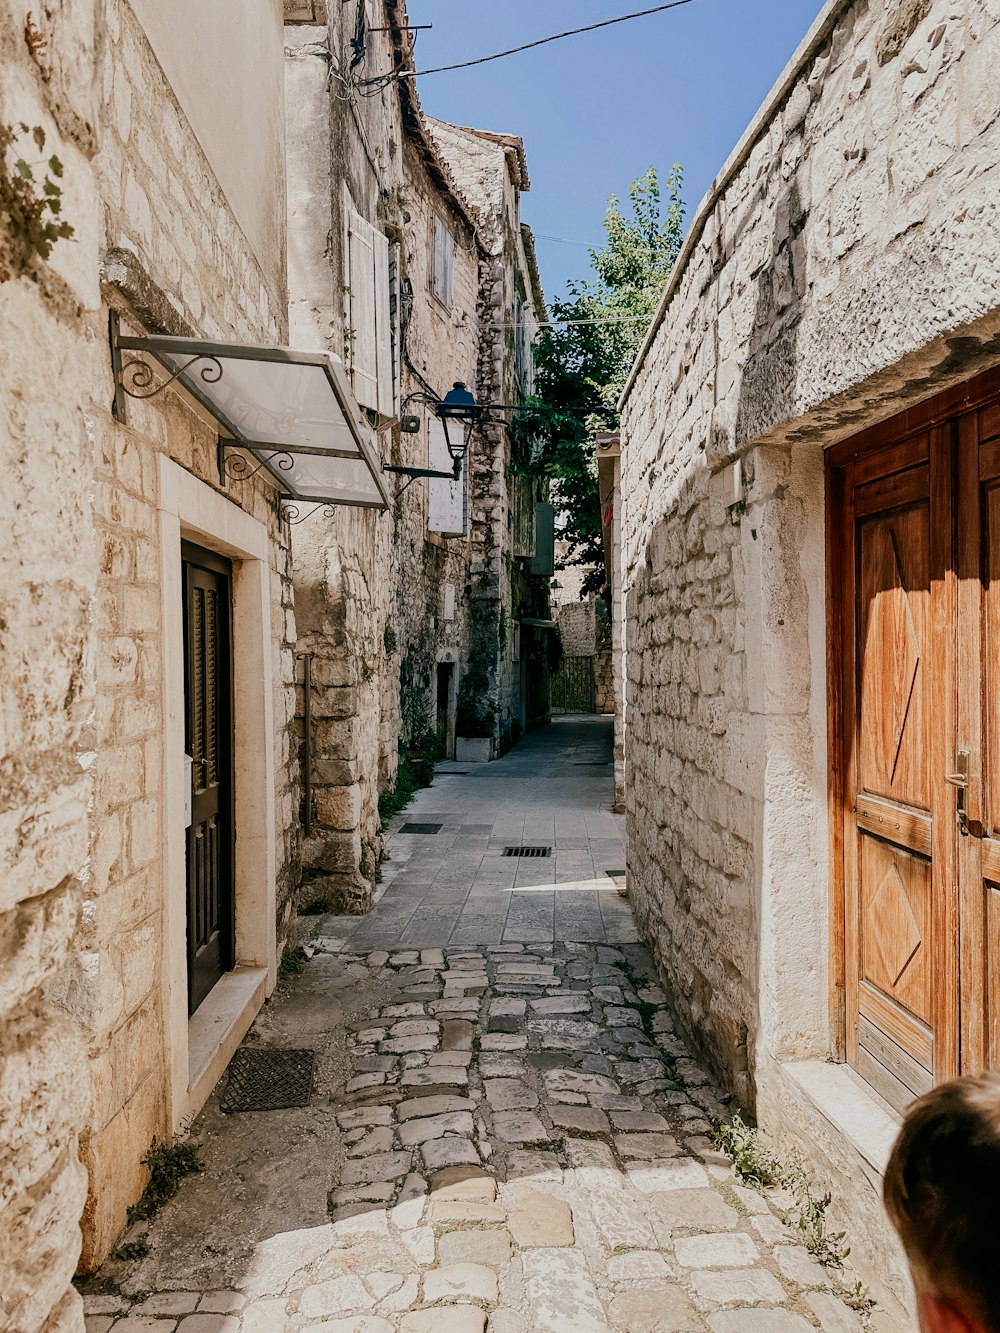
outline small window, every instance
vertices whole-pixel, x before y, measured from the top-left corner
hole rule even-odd
[[[445,305],[450,307],[452,298],[454,246],[454,239],[446,224],[437,216],[433,218],[431,245],[431,269],[430,292]]]

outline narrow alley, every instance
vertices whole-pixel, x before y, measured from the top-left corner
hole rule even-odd
[[[316,1051],[315,1079],[308,1105],[286,1110],[223,1114],[224,1078],[191,1128],[204,1164],[152,1223],[136,1223],[126,1236],[146,1257],[110,1261],[84,1286],[88,1333],[273,1333],[307,1328],[339,1333],[483,1333],[586,1333],[794,1333],[814,1328],[843,1333],[862,1325],[762,1195],[741,1185],[712,1140],[712,1125],[730,1115],[672,1030],[667,1004],[616,883],[623,861],[620,819],[612,813],[611,719],[566,717],[528,738],[515,752],[488,766],[442,765],[433,784],[394,820],[381,895],[369,917],[323,919],[303,973],[285,982],[257,1020],[244,1046]],[[511,857],[509,847],[542,848],[542,855]]]

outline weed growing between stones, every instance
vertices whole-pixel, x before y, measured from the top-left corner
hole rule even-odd
[[[785,1185],[787,1169],[763,1148],[756,1130],[745,1124],[740,1115],[736,1113],[731,1122],[718,1126],[715,1137],[717,1147],[731,1159],[735,1171],[744,1183],[759,1191],[767,1187]]]
[[[762,1194],[766,1188],[782,1188],[791,1195],[792,1205],[781,1212],[782,1220],[805,1248],[829,1270],[840,1273],[850,1252],[844,1231],[832,1232],[827,1229],[827,1212],[833,1196],[804,1170],[800,1162],[783,1163],[763,1147],[757,1130],[747,1125],[737,1113],[730,1122],[716,1127],[715,1140],[718,1148],[730,1158],[734,1170],[744,1184]],[[875,1305],[867,1288],[859,1281],[849,1288],[832,1275],[831,1280],[836,1294],[851,1308],[863,1313],[869,1312]]]
[[[188,1143],[163,1143],[154,1138],[141,1162],[150,1169],[150,1180],[140,1200],[127,1209],[127,1224],[153,1218],[162,1206],[177,1194],[182,1178],[202,1171],[198,1145]],[[142,1240],[128,1244],[143,1244]]]
[[[144,1235],[133,1241],[125,1242],[114,1249],[111,1256],[114,1260],[125,1261],[132,1261],[144,1258],[149,1254],[150,1248],[148,1238]]]
[[[285,944],[278,968],[278,979],[285,980],[302,973],[305,963],[305,954],[301,948]]]

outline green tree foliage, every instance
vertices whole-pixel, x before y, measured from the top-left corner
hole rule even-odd
[[[525,470],[542,473],[552,479],[555,502],[564,515],[564,538],[570,542],[569,563],[592,567],[583,591],[599,590],[604,586],[600,504],[595,457],[596,434],[618,428],[616,403],[683,242],[682,169],[674,165],[662,190],[654,167],[630,185],[627,211],[615,195],[610,198],[604,224],[607,239],[603,248],[591,251],[592,278],[569,285],[566,299],[551,302],[552,327],[545,330],[535,348],[535,395],[515,430],[515,461]]]

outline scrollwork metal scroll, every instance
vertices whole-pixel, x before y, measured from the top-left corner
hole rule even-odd
[[[274,466],[284,472],[290,472],[296,464],[290,454],[274,454],[266,462],[262,460],[253,465],[242,453],[225,451],[219,465],[226,478],[235,481],[244,481],[249,480],[267,467]]]
[[[324,518],[334,518],[338,506],[332,503],[325,503],[319,502],[304,510],[296,502],[286,502],[283,507],[283,515],[290,525],[301,524],[321,510]]]
[[[135,359],[125,362],[121,371],[121,387],[130,398],[142,400],[156,396],[185,374],[196,362],[203,361],[207,362],[197,374],[205,384],[219,383],[223,375],[223,367],[218,358],[205,354],[194,356],[164,381],[154,387],[154,366],[146,360]]]

